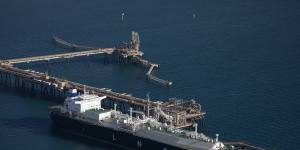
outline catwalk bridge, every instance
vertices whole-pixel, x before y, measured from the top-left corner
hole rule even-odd
[[[106,54],[111,54],[115,51],[114,50],[113,48],[105,48],[103,49],[98,49],[85,51],[75,52],[64,53],[60,54],[56,54],[41,56],[30,57],[22,58],[11,59],[2,61],[2,63],[7,63],[5,64],[11,65],[21,63],[26,63],[38,61],[47,61],[55,59],[72,58],[74,57],[87,56],[101,54],[105,53]]]

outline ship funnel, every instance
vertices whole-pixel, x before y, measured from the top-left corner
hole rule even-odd
[[[67,96],[70,97],[74,97],[78,96],[78,92],[77,89],[69,89],[68,94]]]
[[[69,92],[73,94],[76,93],[77,93],[77,89],[70,89]]]

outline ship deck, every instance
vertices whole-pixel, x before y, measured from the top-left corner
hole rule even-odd
[[[109,112],[111,110],[101,109],[89,109],[91,110],[87,110],[87,112],[91,112],[100,113],[98,114]]]

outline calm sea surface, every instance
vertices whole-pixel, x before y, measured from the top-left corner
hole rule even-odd
[[[127,92],[139,97],[145,97],[146,93],[150,92],[152,98],[165,100],[172,96],[185,99],[196,98],[207,113],[205,124],[205,132],[213,137],[215,133],[219,133],[221,139],[229,141],[244,141],[271,149],[284,150],[300,150],[300,18],[300,0],[226,0],[221,1],[213,0],[148,0],[85,0],[0,0],[0,59],[68,52],[54,46],[51,41],[52,35],[56,35],[64,39],[83,44],[104,47],[113,47],[122,41],[129,40],[131,30],[139,31],[142,44],[141,48],[145,53],[145,57],[157,63],[161,64],[161,68],[155,72],[159,77],[173,81],[174,85],[169,88],[146,82],[144,75],[147,69],[139,66],[117,64],[113,63],[105,64],[100,56],[71,60],[64,63],[50,65],[50,74],[94,86],[111,88],[119,92]],[[109,145],[99,144],[53,131],[48,116],[47,107],[55,103],[37,98],[25,97],[13,92],[0,89],[0,149],[22,150],[27,149],[42,150],[63,149],[85,150],[100,149],[112,149]],[[34,69],[45,71],[46,64],[29,66]],[[124,22],[121,21],[121,12],[125,13]]]

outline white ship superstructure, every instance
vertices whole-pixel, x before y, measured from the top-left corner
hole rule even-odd
[[[71,96],[66,99],[63,106],[54,107],[52,108],[58,110],[63,114],[68,114],[68,118],[74,119],[79,121],[88,123],[116,131],[120,132],[124,132],[133,136],[142,138],[147,139],[169,145],[175,146],[181,149],[208,150],[218,150],[225,149],[224,144],[218,140],[218,136],[214,139],[206,136],[202,133],[197,133],[197,124],[194,124],[195,130],[193,131],[178,129],[169,124],[160,122],[154,117],[148,115],[150,114],[145,115],[144,112],[136,111],[129,107],[129,114],[124,114],[116,109],[118,105],[114,104],[114,109],[103,109],[101,106],[101,101],[107,97],[103,96],[101,97],[92,94],[88,94],[76,95],[77,91],[75,89],[71,91]],[[113,131],[112,136],[113,140],[117,138]],[[140,140],[140,145],[142,148],[142,143]]]

